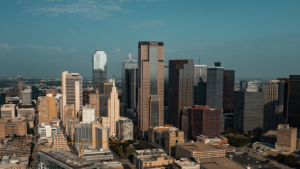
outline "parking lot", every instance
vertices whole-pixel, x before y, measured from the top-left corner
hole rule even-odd
[[[241,154],[243,155],[237,155],[234,153],[226,153],[227,158],[228,157],[233,159],[232,160],[243,165],[248,166],[263,166],[265,163],[249,156],[247,155]]]

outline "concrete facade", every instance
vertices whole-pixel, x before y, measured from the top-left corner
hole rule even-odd
[[[98,89],[95,94],[89,94],[89,103],[91,107],[94,107],[95,111],[95,120],[93,121],[97,121],[100,117],[99,101]]]
[[[116,90],[115,83],[115,79],[113,79],[113,83],[112,92],[111,92],[108,100],[108,104],[107,108],[108,116],[107,116],[109,120],[110,126],[109,130],[110,134],[109,136],[111,137],[115,137],[117,133],[117,129],[116,124],[117,126],[117,122],[119,119],[119,114],[120,116],[119,110],[120,112],[119,105],[120,107],[120,102],[118,98],[118,94]],[[106,127],[105,125],[104,127]]]
[[[50,94],[48,94],[40,99],[39,98],[38,109],[38,115],[39,123],[49,123],[50,119],[54,117],[57,117],[57,113],[56,102],[55,98]]]
[[[117,122],[117,136],[120,140],[125,141],[129,140],[133,140],[133,125],[132,120],[131,120],[126,117],[119,117],[119,120]]]
[[[0,118],[5,119],[11,119],[16,116],[16,105],[14,104],[5,104],[1,106],[0,109]]]
[[[82,122],[91,122],[95,121],[95,108],[94,108],[90,106],[83,106],[82,109]]]
[[[26,119],[22,117],[23,118],[17,117],[15,117],[11,119],[0,119],[0,138],[2,138],[6,136],[13,136],[11,135],[15,134],[19,136],[23,136],[27,135],[27,124]]]

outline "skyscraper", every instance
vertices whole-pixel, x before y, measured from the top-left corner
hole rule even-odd
[[[21,100],[22,96],[21,91],[22,93],[22,83],[23,85],[22,80],[22,76],[20,75],[18,75],[17,80],[18,78],[18,83],[19,97],[19,102]]]
[[[63,107],[67,104],[74,104],[75,106],[75,114],[77,113],[82,106],[82,77],[78,75],[80,74],[78,73],[68,73],[68,71],[64,71],[62,74],[62,91]]]
[[[116,136],[117,129],[116,124],[117,126],[117,122],[119,119],[119,114],[120,114],[119,110],[120,102],[118,98],[118,94],[116,90],[115,83],[115,79],[113,79],[113,83],[112,92],[110,94],[108,101],[107,112],[108,110],[108,117],[110,125],[110,131],[109,129],[110,135],[108,136]]]
[[[209,107],[222,109],[223,107],[223,71],[224,73],[223,67],[218,66],[221,64],[218,62],[216,62],[214,67],[207,68],[207,80],[206,105],[210,106]]]
[[[30,89],[26,89],[21,92],[22,96],[22,100],[21,98],[22,102],[22,105],[32,105],[32,98],[31,100],[32,96],[32,93]]]
[[[136,59],[132,59],[131,57],[131,53],[129,53],[129,57],[125,59],[122,63],[122,103],[124,103],[126,104],[128,109],[134,109],[134,111],[136,111],[138,98],[137,93],[138,95],[138,63]]]
[[[104,82],[104,92],[105,98],[106,102],[105,100],[105,105],[107,105],[107,101],[109,97],[111,92],[112,92],[113,83],[111,79],[110,81]]]
[[[288,112],[287,121],[290,126],[300,128],[300,105],[300,75],[290,75],[289,82],[289,87]]]
[[[106,53],[102,50],[96,50],[94,54],[93,55],[93,86],[95,90],[96,88],[99,90],[99,94],[104,94],[104,83],[107,79],[107,57]]]
[[[278,125],[283,123],[283,116],[284,96],[284,82],[276,80],[271,80],[273,81],[267,81],[263,86],[263,96],[264,116],[264,124],[263,129],[266,131],[275,129]]]
[[[51,95],[53,94],[47,94],[46,96],[40,99],[37,107],[38,109],[38,119],[39,123],[49,123],[51,118],[56,117],[57,117],[57,113],[56,102],[55,98]]]
[[[284,82],[284,107],[283,116],[285,120],[287,118],[288,102],[289,85],[289,78],[278,78],[275,80],[278,80]]]
[[[254,92],[240,91],[236,91],[235,94],[234,98],[235,102],[234,119],[234,128],[239,131],[243,131],[246,132],[250,131],[261,132],[263,127],[263,93],[261,92]]]
[[[181,129],[181,114],[183,113],[184,107],[189,107],[193,105],[194,103],[194,61],[192,60],[170,60],[169,63],[169,117],[168,119],[170,123],[171,124]]]
[[[169,85],[169,63],[167,62],[165,62],[164,69],[164,106],[168,106],[168,102],[169,96],[168,97]]]
[[[234,111],[234,94],[235,76],[235,71],[233,70],[224,70],[223,77],[223,112],[226,113],[233,113]]]
[[[152,126],[162,126],[164,121],[164,42],[151,41],[151,42],[140,41],[138,45],[138,57],[139,71],[138,108],[138,134],[141,135],[147,134],[148,128]]]
[[[207,77],[207,66],[205,65],[194,65],[194,105],[206,105],[206,95]]]
[[[90,94],[89,95],[89,102],[91,106],[95,108],[95,120],[93,121],[97,121],[100,117],[99,103],[99,99],[98,90],[96,90],[96,93]]]

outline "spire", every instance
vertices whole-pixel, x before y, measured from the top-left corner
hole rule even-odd
[[[113,73],[113,87],[115,87],[115,75]]]
[[[112,93],[116,93],[117,91],[115,85],[115,79],[113,74],[113,82]]]
[[[131,51],[129,51],[129,59],[131,59]]]

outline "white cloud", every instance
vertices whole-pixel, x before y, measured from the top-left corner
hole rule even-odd
[[[164,50],[167,52],[174,52],[174,49],[166,49],[168,50]]]
[[[24,49],[41,50],[49,51],[64,52],[64,53],[71,52],[76,52],[76,50],[75,49],[63,50],[62,48],[58,47],[47,46],[45,47],[34,45],[10,45],[6,43],[2,43],[4,44],[0,44],[0,49],[12,50],[13,49]]]
[[[150,28],[154,28],[164,25],[164,22],[162,21],[143,21],[145,22],[138,23],[131,25],[131,28],[137,29]]]
[[[115,50],[115,52],[119,52],[118,53],[122,51],[118,48],[120,47],[117,47]]]

